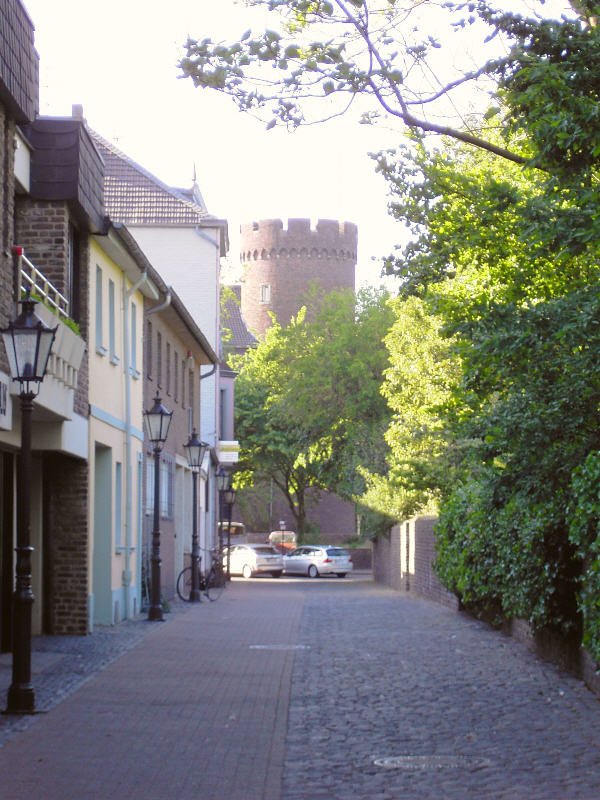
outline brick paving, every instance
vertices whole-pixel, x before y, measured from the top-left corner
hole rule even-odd
[[[3,800],[42,797],[46,800],[100,800],[117,796],[154,799],[253,800],[595,800],[600,798],[600,702],[580,681],[535,657],[524,646],[470,618],[425,601],[414,600],[356,575],[353,579],[233,581],[219,602],[176,606],[164,624],[137,619],[86,638],[34,639],[34,684],[42,714],[27,718],[0,717],[0,796]],[[3,655],[0,660],[0,688],[4,693],[10,677]]]

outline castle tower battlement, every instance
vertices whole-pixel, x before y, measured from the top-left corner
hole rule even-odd
[[[274,314],[279,322],[285,325],[306,301],[311,287],[318,286],[323,293],[346,288],[354,290],[357,253],[358,229],[354,223],[325,219],[320,219],[313,226],[309,218],[291,218],[286,221],[279,219],[264,220],[241,225],[240,259],[244,269],[242,281],[241,304],[242,314],[249,328],[255,335],[262,336],[271,323],[270,314]]]

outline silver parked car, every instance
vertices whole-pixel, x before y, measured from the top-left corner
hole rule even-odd
[[[286,574],[299,574],[315,578],[321,575],[334,574],[342,578],[352,571],[353,566],[349,553],[342,548],[335,546],[325,546],[307,545],[296,548],[283,557],[284,570]]]
[[[239,544],[231,546],[229,567],[231,575],[241,575],[245,578],[250,578],[257,574],[270,574],[276,578],[281,576],[283,569],[283,559],[279,551],[269,544]],[[227,547],[223,554],[223,567],[227,570]]]

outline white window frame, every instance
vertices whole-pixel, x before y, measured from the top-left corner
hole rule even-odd
[[[269,304],[271,301],[271,285],[267,283],[262,283],[264,284],[260,284],[260,300],[259,300],[261,304]]]
[[[96,312],[95,329],[96,351],[100,356],[106,356],[108,351],[104,344],[103,338],[104,334],[103,325],[103,276],[101,267],[96,265],[96,288],[95,308]]]

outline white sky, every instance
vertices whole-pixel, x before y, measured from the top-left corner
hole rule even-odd
[[[233,0],[173,0],[161,4],[146,0],[102,0],[96,4],[80,0],[23,0],[36,28],[35,40],[40,59],[40,114],[70,117],[72,104],[81,104],[90,126],[163,181],[171,185],[190,187],[194,169],[209,212],[228,220],[231,245],[230,260],[234,271],[239,263],[239,224],[272,217],[330,218],[355,222],[359,229],[357,283],[380,284],[380,265],[371,258],[386,256],[405,235],[404,228],[387,214],[386,183],[375,171],[368,152],[396,145],[399,136],[343,119],[290,133],[279,129],[267,131],[259,121],[237,111],[232,100],[211,90],[196,90],[189,79],[179,80],[177,65],[186,37],[236,40],[257,15]],[[274,25],[273,15],[263,12],[270,28]]]
[[[403,229],[387,215],[386,185],[366,153],[390,144],[371,129],[342,122],[317,126],[292,133],[277,129],[268,132],[260,122],[237,111],[231,100],[212,91],[195,89],[190,80],[178,80],[176,63],[182,56],[186,36],[235,39],[245,30],[248,11],[230,0],[172,0],[167,4],[156,4],[143,0],[104,0],[93,5],[81,0],[23,0],[34,24],[36,48],[40,56],[40,114],[70,117],[72,104],[82,104],[88,125],[162,180],[171,185],[190,187],[195,164],[198,182],[210,213],[228,220],[231,244],[230,259],[234,270],[239,263],[238,231],[241,223],[273,217],[331,218],[355,222],[359,227],[359,263],[356,283],[380,284],[380,266],[370,257],[388,255]]]

